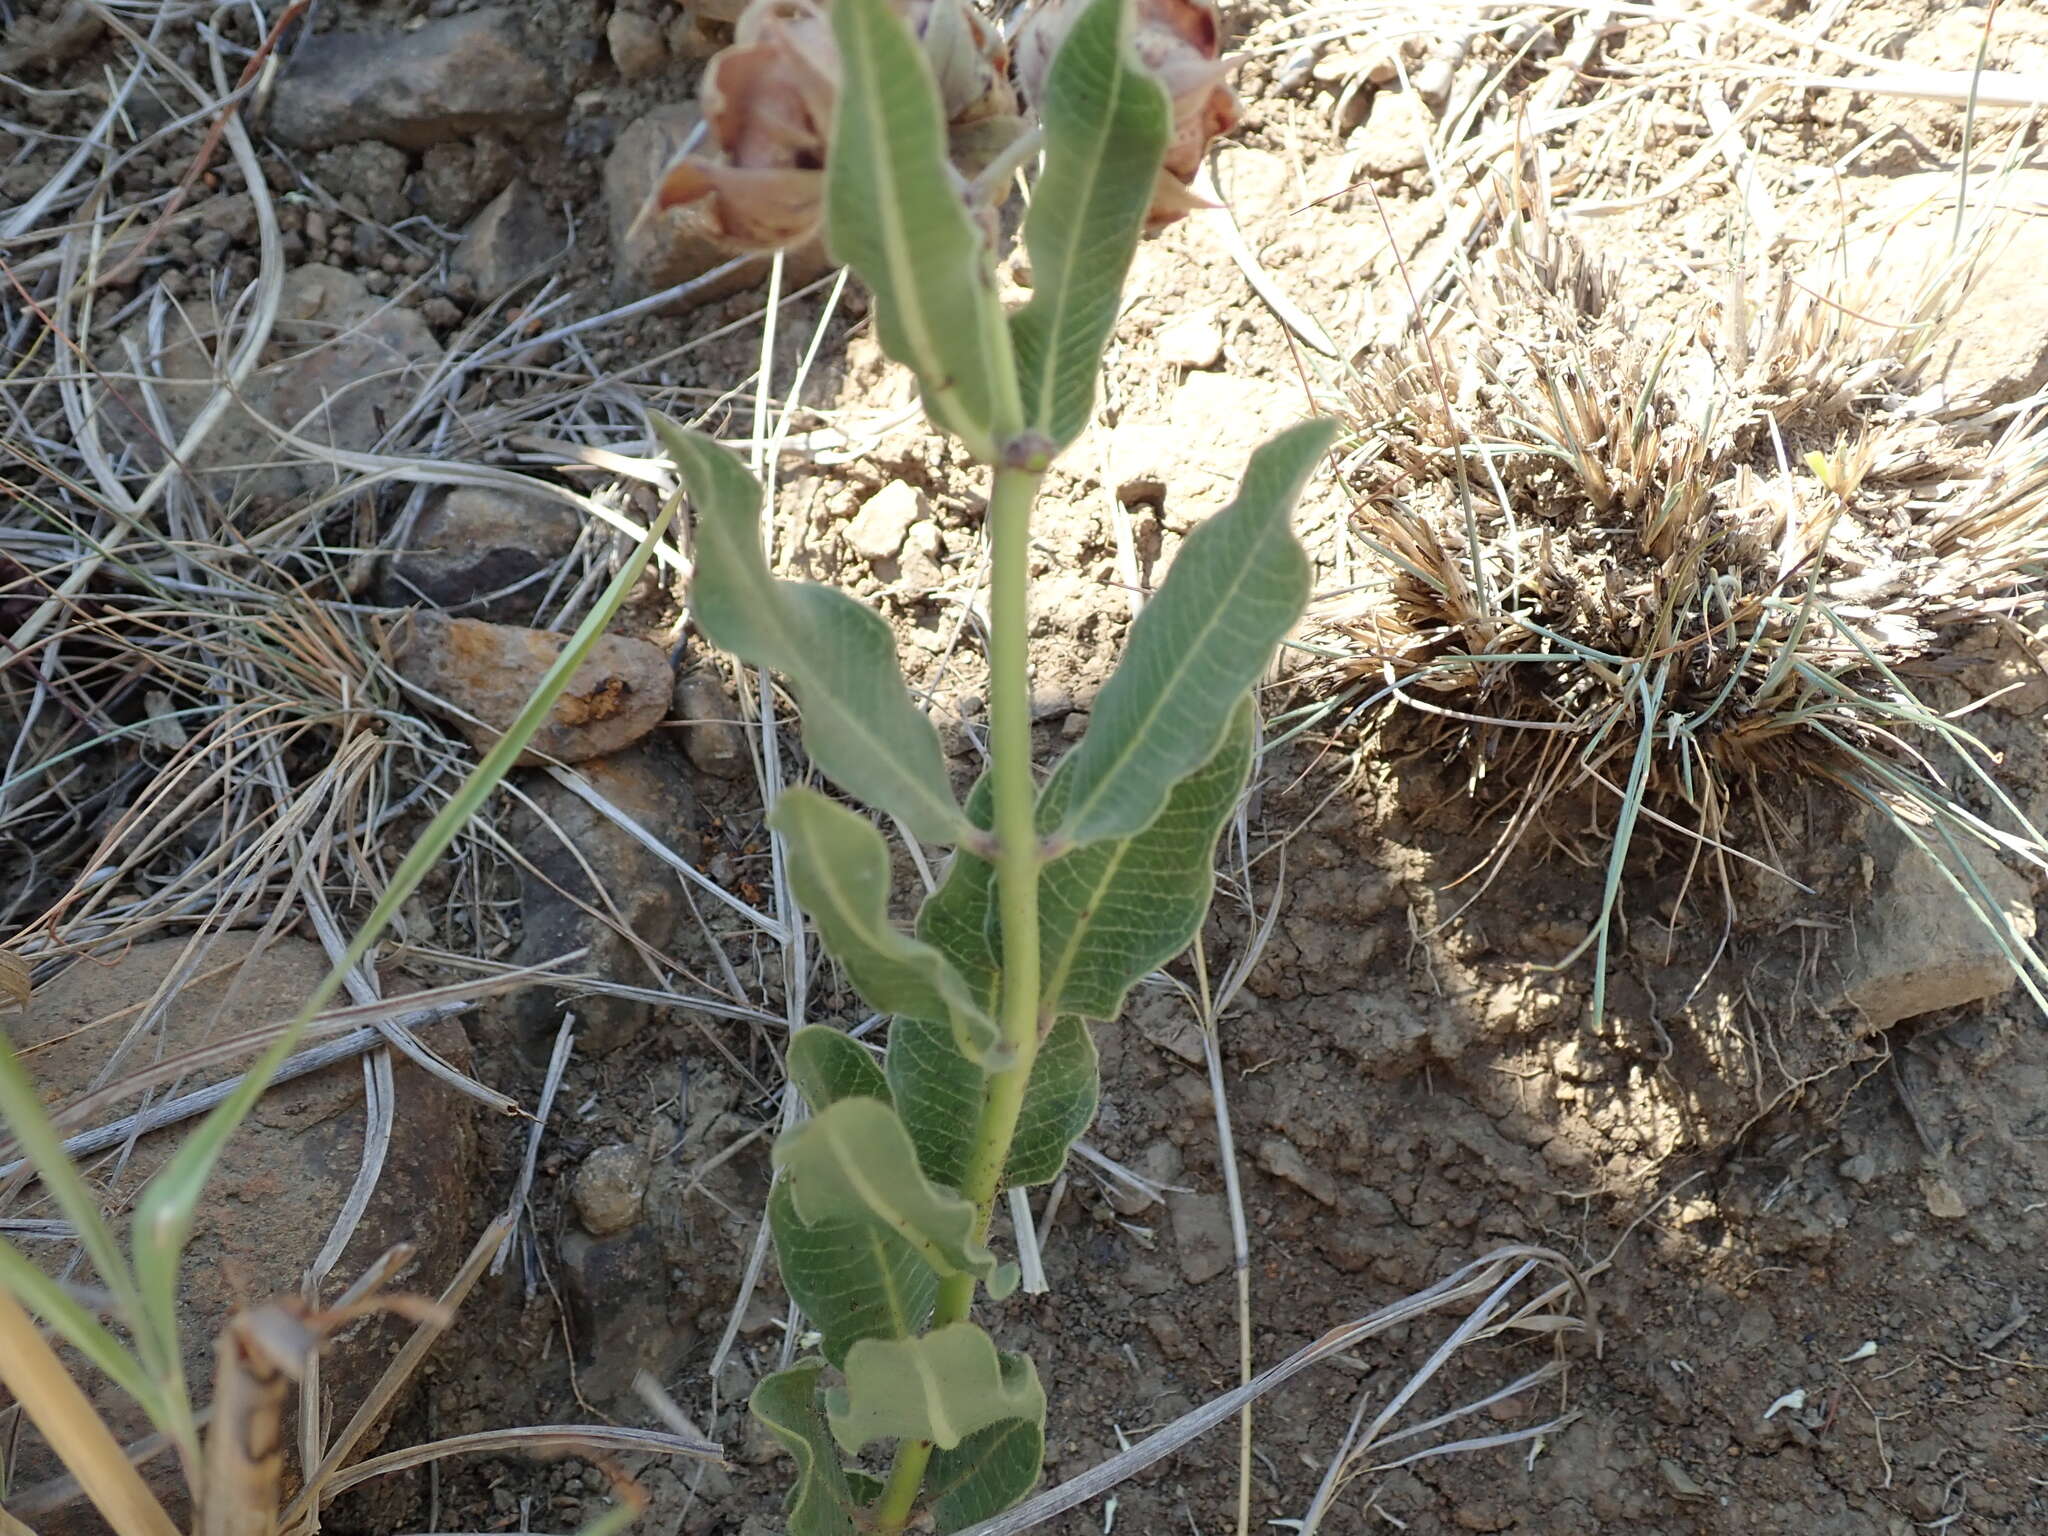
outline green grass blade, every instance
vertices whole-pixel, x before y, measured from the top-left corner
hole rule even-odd
[[[305,1001],[287,1029],[246,1074],[237,1089],[202,1121],[145,1189],[137,1205],[131,1237],[136,1279],[151,1328],[171,1344],[171,1361],[178,1361],[175,1301],[180,1258],[190,1234],[200,1196],[227,1141],[255,1105],[276,1070],[295,1048],[308,1024],[338,993],[348,972],[366,958],[404,904],[515,763],[640,578],[677,511],[680,499],[673,497],[554,661],[515,720],[411,848],[339,961]],[[183,1397],[182,1376],[168,1386]]]
[[[156,1386],[137,1361],[91,1313],[12,1245],[0,1241],[0,1284],[46,1327],[53,1330],[141,1406],[153,1423],[158,1423],[163,1406]]]
[[[104,1219],[99,1201],[63,1148],[63,1139],[47,1114],[19,1057],[15,1054],[4,1030],[0,1030],[0,1118],[66,1219],[71,1222],[100,1283],[112,1294],[116,1309],[135,1331],[140,1355],[152,1378],[158,1378],[178,1359],[173,1340],[157,1334],[149,1326],[138,1281],[123,1258],[115,1235]],[[43,1313],[43,1308],[8,1277],[4,1279],[30,1309]],[[46,1322],[57,1320],[44,1312]]]

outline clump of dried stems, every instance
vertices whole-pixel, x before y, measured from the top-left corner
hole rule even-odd
[[[1642,325],[1619,295],[1615,275],[1552,219],[1548,197],[1520,177],[1495,184],[1494,240],[1457,299],[1356,373],[1353,531],[1369,578],[1322,611],[1327,678],[1392,706],[1424,749],[1467,765],[1469,788],[1508,807],[1493,872],[1562,801],[1597,803],[1608,843],[1602,915],[1576,954],[1599,950],[1598,1015],[1608,934],[1632,837],[1645,824],[1682,839],[1733,917],[1732,859],[1778,861],[1777,811],[1791,785],[1818,782],[1868,803],[1953,869],[1970,842],[2048,869],[2048,845],[1994,779],[1992,755],[1912,680],[1939,675],[1963,635],[2038,608],[2048,527],[2048,431],[2038,408],[1992,438],[1930,415],[1922,388],[1972,264],[1968,245],[1938,271],[1846,281],[1778,274],[1757,297],[1738,284],[1676,324]],[[1957,890],[1996,932],[2031,991],[2048,971],[1967,875]]]

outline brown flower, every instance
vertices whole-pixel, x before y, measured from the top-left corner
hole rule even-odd
[[[643,215],[707,199],[713,235],[736,249],[763,249],[800,244],[815,235],[823,215],[825,161],[841,83],[840,61],[825,0],[753,0],[736,26],[734,44],[717,55],[706,69],[700,98],[708,143],[673,160],[658,181]],[[1001,35],[964,0],[894,0],[921,39],[937,80],[949,125],[961,129],[1017,116],[1015,97],[1008,81],[1008,58]]]
[[[1168,92],[1172,113],[1172,129],[1146,225],[1155,230],[1206,204],[1188,190],[1211,141],[1235,127],[1239,119],[1238,101],[1225,81],[1229,66],[1221,60],[1221,22],[1215,0],[1134,0],[1132,43],[1138,58]],[[1019,31],[1014,46],[1017,80],[1024,99],[1035,109],[1041,105],[1053,57],[1089,0],[1045,0]]]
[[[657,182],[646,213],[708,199],[714,235],[739,249],[765,249],[802,243],[816,231],[822,212],[826,148],[839,90],[839,58],[825,8],[813,0],[755,0],[737,23],[734,44],[719,53],[707,67],[699,97],[708,145],[672,161]]]

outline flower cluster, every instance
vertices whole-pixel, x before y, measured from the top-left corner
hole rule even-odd
[[[842,76],[826,0],[752,0],[736,24],[734,42],[708,64],[700,94],[704,139],[665,166],[650,196],[647,213],[702,202],[714,236],[739,251],[799,245],[816,235],[823,219],[825,168]],[[1025,112],[1041,102],[1052,59],[1087,0],[1044,0],[1020,28],[1013,48],[969,0],[894,0],[925,49],[961,161],[1026,129]],[[1238,103],[1224,80],[1220,21],[1214,0],[1135,0],[1133,47],[1173,100],[1173,132],[1147,221],[1155,229],[1202,205],[1188,189],[1210,142],[1236,125]]]

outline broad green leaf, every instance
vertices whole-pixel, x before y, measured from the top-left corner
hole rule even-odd
[[[1119,1016],[1128,987],[1186,947],[1203,920],[1213,884],[1213,849],[1248,772],[1255,714],[1249,696],[1241,695],[1210,760],[1171,788],[1161,813],[1139,834],[1077,847],[1047,865],[1040,877],[1041,971],[1046,1008],[1104,1021]],[[946,956],[976,998],[992,1000],[998,985],[1001,942],[993,866],[965,849],[956,852],[941,883],[918,915],[919,932]],[[1041,832],[1058,825],[1070,802],[1077,764],[1076,753],[1057,766],[1041,794],[1036,813]],[[986,818],[987,790],[985,780],[968,797],[968,815],[978,824]]]
[[[1185,949],[1200,927],[1211,899],[1215,843],[1244,786],[1251,759],[1255,706],[1243,694],[1210,761],[1172,787],[1162,810],[1143,830],[1130,837],[1087,843],[1044,867],[1039,886],[1042,982],[1047,1008],[1102,1020],[1116,1019],[1131,985]],[[1064,762],[1046,785],[1039,812],[1042,824],[1059,822],[1074,778]]]
[[[885,351],[916,373],[928,413],[938,425],[959,435],[977,460],[995,464],[1023,426],[1009,333],[995,285],[991,253],[947,162],[948,139],[940,101],[916,38],[888,0],[835,0],[830,13],[841,57],[841,90],[827,169],[827,242],[836,258],[854,269],[874,292],[876,328]]]
[[[1125,276],[1143,226],[1172,125],[1167,93],[1131,58],[1128,0],[1093,0],[1061,45],[1046,84],[1044,165],[1023,230],[1033,276],[1033,297],[1010,319],[1027,423],[1063,448],[1084,430],[1092,412],[1102,350],[1116,320]]]
[[[856,1536],[854,1500],[819,1405],[822,1361],[806,1360],[762,1380],[751,1395],[750,1408],[756,1418],[797,1462],[797,1476],[785,1503],[788,1536]]]
[[[880,1067],[866,1048],[840,1030],[825,1026],[808,1026],[792,1037],[786,1055],[786,1075],[796,1084],[813,1114],[844,1098],[865,1097],[887,1101],[890,1095]]]
[[[999,907],[994,864],[962,847],[953,853],[937,889],[926,898],[916,918],[917,935],[940,951],[966,983],[977,1003],[992,1016],[996,1010],[1000,957]],[[970,824],[984,832],[992,825],[992,784],[986,773],[971,788],[965,807]]]
[[[784,793],[768,823],[788,840],[793,894],[817,925],[828,951],[841,963],[864,999],[877,1011],[945,1021],[960,1052],[976,1061],[984,1060],[997,1038],[995,1022],[974,1003],[965,983],[939,950],[901,931],[888,917],[891,878],[887,845],[868,821],[815,792],[798,788]]]
[[[772,1163],[787,1182],[797,1217],[807,1226],[862,1217],[877,1220],[909,1244],[939,1275],[970,1274],[983,1281],[994,1299],[1008,1294],[1018,1281],[1014,1265],[1000,1265],[975,1235],[977,1214],[973,1205],[952,1191],[935,1186],[920,1170],[915,1149],[896,1111],[878,1099],[856,1098],[839,1101],[787,1134],[775,1146]]]
[[[1026,1355],[998,1351],[988,1334],[975,1325],[961,1321],[920,1337],[898,1340],[864,1339],[847,1354],[844,1385],[826,1390],[825,1409],[832,1433],[841,1449],[852,1456],[877,1439],[926,1440],[948,1451],[987,1426],[1015,1418],[1042,1425],[1046,1403],[1034,1366]]]
[[[1070,1014],[1057,1019],[1043,1041],[1033,1065],[1005,1173],[1007,1185],[1031,1185],[1052,1182],[1064,1166],[1069,1148],[1093,1120],[1099,1096],[1099,1066],[1097,1050],[1086,1022]]]
[[[935,1452],[927,1468],[926,1491],[938,1536],[964,1530],[1005,1510],[1029,1492],[1042,1471],[1044,1440],[1042,1423],[1024,1419],[1008,1419],[978,1431],[952,1450]]]
[[[1253,454],[1239,495],[1229,508],[1187,536],[1159,592],[1134,623],[1122,662],[1095,702],[1088,731],[1074,754],[1061,839],[1078,845],[1131,835],[1150,825],[1174,785],[1212,758],[1239,701],[1259,678],[1306,603],[1310,580],[1309,563],[1288,522],[1304,482],[1336,434],[1334,421],[1304,423],[1279,435]]]
[[[952,843],[969,829],[951,793],[939,736],[904,685],[891,634],[881,617],[834,588],[773,578],[761,549],[759,524],[760,488],[736,457],[709,438],[651,414],[649,421],[688,484],[696,515],[696,570],[690,590],[695,619],[711,642],[753,664],[773,669],[787,677],[800,706],[804,744],[820,769],[850,793],[901,819],[916,836],[931,842]]]
[[[906,1337],[916,1332],[930,1316],[937,1292],[937,1277],[909,1244],[875,1220],[859,1216],[807,1225],[797,1217],[787,1181],[779,1181],[769,1195],[768,1213],[786,1291],[820,1330],[824,1355],[835,1366],[843,1365],[848,1349],[861,1339]]]
[[[950,1031],[943,1025],[900,1015],[891,1022],[885,1072],[894,1103],[917,1151],[919,1163],[927,1177],[946,1188],[958,1188],[963,1181],[985,1095],[988,1076],[958,1050]]]

